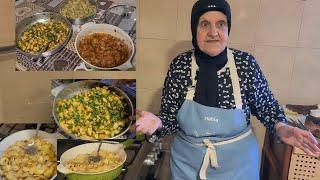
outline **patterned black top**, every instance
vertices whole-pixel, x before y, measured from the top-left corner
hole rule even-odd
[[[250,112],[260,120],[264,125],[267,128],[273,133],[275,123],[279,121],[286,122],[285,116],[283,110],[279,105],[269,88],[268,83],[257,62],[253,56],[245,52],[233,49],[232,48],[240,83],[241,94],[243,106],[243,108],[247,116],[247,122],[250,123]],[[162,121],[163,127],[160,131],[156,132],[156,136],[160,137],[165,135],[174,133],[179,129],[179,125],[176,116],[186,97],[188,87],[192,85],[191,72],[191,65],[193,50],[191,50],[177,56],[172,62],[168,71],[164,84],[162,95],[162,99],[159,117]],[[226,109],[232,109],[236,108],[231,81],[229,67],[225,67],[218,71],[218,107]]]

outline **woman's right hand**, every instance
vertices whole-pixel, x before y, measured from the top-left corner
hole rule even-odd
[[[138,110],[136,110],[137,119],[136,122],[136,131],[139,132],[144,133],[142,134],[152,135],[156,130],[161,128],[162,126],[162,121],[157,116],[150,112]]]

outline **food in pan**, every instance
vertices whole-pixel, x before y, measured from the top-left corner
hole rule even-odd
[[[69,32],[69,28],[68,27],[65,23],[61,22],[49,22],[47,23],[38,23],[34,24],[21,34],[21,35],[18,41],[18,46],[22,51],[27,52],[33,54],[37,54],[45,51],[49,51],[55,49],[66,41],[67,36]]]
[[[97,162],[92,161],[88,158],[91,156],[95,156],[96,155],[96,151],[92,152],[89,154],[82,154],[78,155],[73,159],[70,160],[66,162],[66,167],[70,170],[75,171],[73,172],[92,173],[107,171],[111,170],[117,167],[121,164],[123,160],[120,156],[113,152],[109,152],[101,149],[99,153],[100,157],[101,155],[101,160]]]
[[[26,140],[18,141],[5,150],[1,158],[0,163],[0,173],[3,179],[6,180],[30,179],[37,180],[44,180],[52,178],[56,172],[56,165],[57,167],[56,158],[56,154],[54,150],[54,146],[50,143],[44,139],[40,138],[35,139],[35,142],[38,149],[37,154],[33,155],[29,155],[24,153],[24,149],[26,145],[32,143],[32,138]]]
[[[91,33],[93,34],[86,35],[81,39],[78,46],[78,50],[81,57],[91,64],[99,67],[106,68],[110,68],[118,66],[122,64],[128,60],[129,56],[129,48],[127,44],[122,40],[109,34],[105,33]]]
[[[96,6],[92,5],[89,1],[90,0],[69,0],[60,10],[60,14],[68,18],[73,19],[82,19],[88,17],[92,15],[96,12]]]
[[[67,99],[58,99],[57,102],[56,112],[60,126],[69,133],[73,134],[79,137],[87,138],[92,139],[103,139],[112,137],[120,133],[123,128],[126,124],[126,119],[128,106],[126,102],[124,102],[124,97],[117,95],[117,93],[105,87],[95,87],[88,91],[80,93],[71,98]]]

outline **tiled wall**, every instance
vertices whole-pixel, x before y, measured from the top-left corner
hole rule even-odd
[[[319,0],[234,0],[229,0],[232,10],[232,27],[229,42],[229,46],[252,53],[256,58],[268,81],[275,95],[282,104],[288,103],[311,104],[320,103],[320,21]],[[159,109],[160,105],[161,91],[163,83],[170,61],[179,53],[191,48],[190,17],[192,5],[197,0],[139,0],[140,9],[139,38],[139,43],[138,47],[140,56],[138,60],[139,71],[137,75],[138,79],[138,106],[142,109],[150,110],[156,113]],[[263,143],[264,129],[260,123],[255,120],[253,122],[260,145]]]
[[[13,45],[14,43],[13,44],[15,37],[15,10],[14,12],[15,1],[9,0],[3,0],[1,1],[0,10],[0,23],[1,21],[0,30],[0,47],[4,46]]]

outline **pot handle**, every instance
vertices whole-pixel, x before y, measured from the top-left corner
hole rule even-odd
[[[128,61],[121,65],[116,68],[116,69],[121,70],[127,70],[131,68],[133,68],[133,66],[130,59],[129,61],[128,59]]]
[[[135,135],[135,133],[131,133],[129,136],[129,138],[121,143],[124,147],[124,148],[128,148],[129,147],[136,141],[143,141],[145,138],[145,134],[140,133],[136,133]]]
[[[65,175],[69,174],[73,171],[71,171],[62,165],[61,161],[57,167],[57,170],[61,173]]]
[[[81,26],[81,30],[85,29],[86,28],[95,24],[97,24],[93,22],[89,22],[87,23],[86,23]]]

